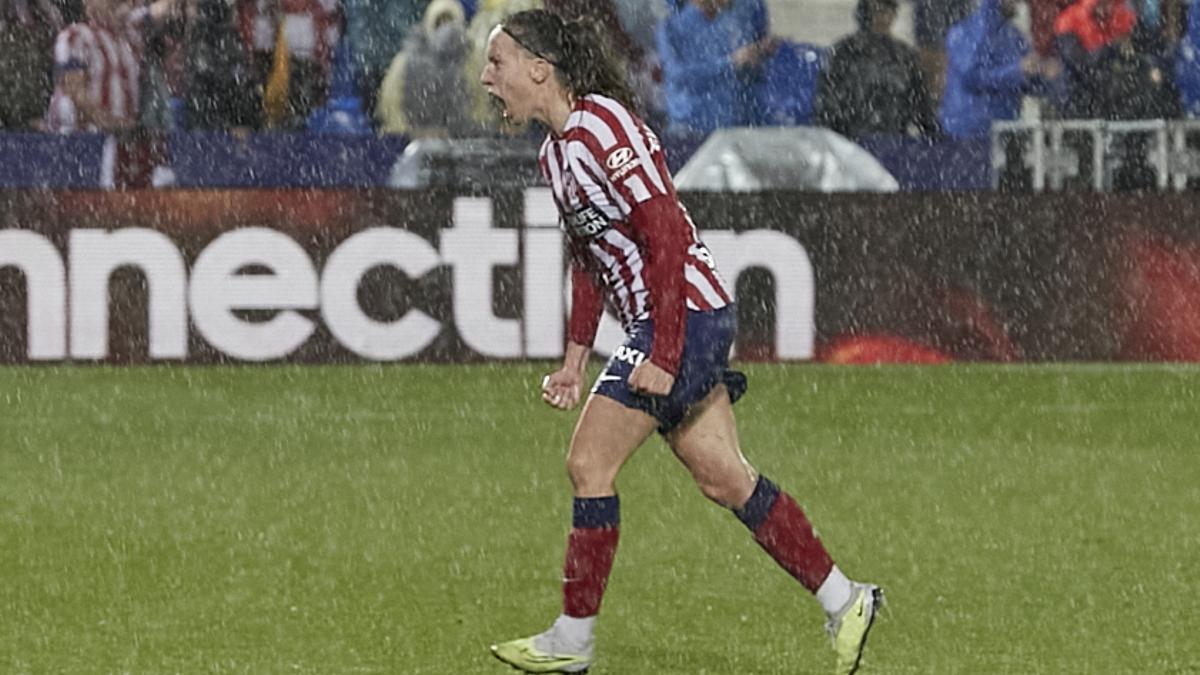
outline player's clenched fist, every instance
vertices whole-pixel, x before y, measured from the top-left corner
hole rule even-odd
[[[562,410],[569,410],[577,405],[581,397],[582,375],[572,369],[564,368],[545,376],[542,383],[542,400],[551,406]]]
[[[645,361],[634,368],[628,380],[629,388],[636,392],[653,396],[665,396],[669,394],[674,384],[674,376],[650,361]]]

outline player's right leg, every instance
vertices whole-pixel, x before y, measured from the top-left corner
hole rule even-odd
[[[566,464],[574,490],[573,525],[568,541],[564,565],[562,613],[548,630],[538,635],[493,645],[492,652],[497,658],[522,671],[534,673],[583,672],[591,665],[593,658],[593,628],[615,554],[619,531],[619,504],[615,487],[616,477],[624,463],[657,427],[659,421],[645,413],[625,406],[606,396],[592,395],[585,404],[571,442]]]
[[[790,495],[756,472],[744,458],[739,447],[732,406],[724,386],[718,386],[693,409],[692,414],[665,437],[707,497],[728,508],[750,529],[756,541],[775,561],[815,595],[827,615],[827,629],[833,641],[836,654],[835,674],[846,675],[857,671],[866,639],[882,600],[882,594],[877,586],[851,582],[833,562],[803,511]]]

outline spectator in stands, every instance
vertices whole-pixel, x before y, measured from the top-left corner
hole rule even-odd
[[[1083,97],[1072,96],[1072,101],[1082,97],[1082,103],[1074,103],[1076,115],[1109,120],[1142,120],[1178,118],[1184,110],[1170,74],[1161,68],[1156,57],[1139,51],[1132,38],[1123,38],[1101,50],[1093,67],[1094,77]],[[1158,174],[1150,158],[1151,136],[1147,134],[1128,133],[1114,136],[1105,151],[1114,158],[1111,180],[1113,191],[1154,189],[1158,182]],[[1077,107],[1085,104],[1091,106],[1085,110]]]
[[[1128,7],[1134,16],[1132,31],[1135,46],[1141,53],[1172,54],[1184,30],[1185,3],[1189,0],[1129,0]],[[1073,0],[1029,0],[1030,12],[1030,30],[1034,51],[1045,56],[1057,54],[1056,36],[1056,23],[1059,16],[1073,4]]]
[[[640,60],[630,63],[630,84],[639,101],[641,117],[650,127],[662,129],[667,126],[666,106],[662,66],[658,53],[656,37],[657,27],[667,15],[667,0],[612,0],[623,29],[641,53]]]
[[[412,27],[420,23],[429,0],[345,0],[346,34],[352,53],[351,58],[357,68],[357,90],[363,100],[364,110],[368,116],[376,116],[376,97],[386,72],[394,58],[403,48],[407,37]]]
[[[1082,0],[1065,10],[1056,21],[1056,45],[1067,66],[1071,81],[1071,92],[1064,111],[1067,117],[1091,119],[1124,120],[1175,118],[1182,112],[1178,92],[1158,56],[1139,51],[1133,35],[1137,17],[1123,0]],[[1111,180],[1113,190],[1147,189],[1157,185],[1157,175],[1148,158],[1149,138],[1144,134],[1130,134],[1115,137],[1105,152],[1115,158]]]
[[[935,99],[941,96],[944,89],[947,65],[946,38],[950,27],[970,15],[975,7],[973,0],[915,0],[913,21],[915,42],[928,90]]]
[[[1132,36],[1135,49],[1140,53],[1151,55],[1161,60],[1164,65],[1173,59],[1180,39],[1185,28],[1185,18],[1186,8],[1183,0],[1130,0],[1130,7],[1137,16]]]
[[[299,130],[305,127],[308,115],[326,100],[330,80],[332,55],[341,33],[342,18],[340,0],[240,0],[238,11],[239,29],[245,42],[253,47],[251,65],[256,79],[264,83],[264,121],[266,126],[286,130]]]
[[[948,68],[945,93],[938,114],[943,132],[953,137],[964,138],[988,135],[993,120],[1014,120],[1020,115],[1023,95],[1047,93],[1051,81],[1059,76],[1062,68],[1054,57],[1044,59],[1031,50],[1021,31],[1012,23],[1018,0],[983,0],[977,11],[951,28],[947,37]]]
[[[184,5],[195,0],[171,0],[168,13],[156,21],[146,21],[141,23],[142,56],[137,125],[141,130],[160,135],[171,130],[175,127],[175,117],[171,101],[178,86],[179,58],[184,30]]]
[[[0,4],[0,93],[0,129],[28,129],[38,124],[46,109],[48,95],[53,85],[51,49],[56,35],[65,26],[62,14],[51,0],[3,0]]]
[[[826,49],[811,44],[782,40],[774,52],[763,64],[763,75],[757,87],[756,97],[758,108],[753,124],[761,126],[786,126],[807,125],[811,123],[817,85],[828,58]]]
[[[464,68],[470,47],[465,32],[465,17],[462,7],[457,0],[431,0],[421,24],[413,27],[405,48],[394,60],[384,80],[377,109],[381,131],[388,133],[406,133],[413,137],[461,137],[473,135],[476,129],[469,112],[469,87]]]
[[[1174,76],[1181,95],[1182,103],[1188,116],[1192,118],[1200,117],[1200,6],[1188,12],[1186,30],[1180,42],[1174,65]]]
[[[1119,120],[1173,118],[1181,113],[1179,97],[1169,70],[1164,68],[1160,55],[1141,51],[1133,38],[1136,16],[1123,0],[1083,0],[1064,11],[1056,22],[1057,46],[1068,68],[1072,87],[1065,109],[1067,117]]]
[[[1067,69],[1068,74],[1073,77],[1084,74],[1092,65],[1093,57],[1103,48],[1119,40],[1130,36],[1136,22],[1136,16],[1124,0],[1078,0],[1060,13],[1054,24],[1056,48]]]
[[[756,114],[755,83],[761,76],[761,65],[777,48],[778,40],[769,34],[767,9],[761,0],[689,0],[675,9],[659,26],[657,39],[659,55],[662,61],[668,118],[667,134],[706,134],[718,128],[750,124]]]
[[[49,130],[61,133],[77,131],[115,131],[132,129],[137,121],[142,50],[141,31],[143,22],[160,20],[172,11],[172,0],[163,0],[135,9],[125,0],[84,0],[85,22],[70,24],[58,34],[54,44],[55,87],[46,116],[46,125]]]
[[[51,0],[58,9],[61,14],[64,26],[74,23],[84,22],[86,19],[84,8],[83,0]]]
[[[1131,38],[1126,37],[1100,50],[1092,68],[1093,78],[1087,94],[1087,101],[1092,107],[1078,112],[1092,118],[1117,120],[1173,119],[1182,116],[1183,110],[1173,77],[1159,63],[1157,56],[1140,52]]]
[[[668,1],[673,7],[676,0],[612,0],[613,5],[619,17],[623,30],[642,51],[652,53],[656,51],[656,33],[658,24],[666,17],[668,9],[667,5]]]
[[[226,0],[189,0],[186,4],[186,26],[184,38],[184,66],[183,109],[184,125],[189,129],[231,129],[246,130],[259,127],[261,118],[262,82],[255,77],[249,65],[249,55],[237,32],[232,8]]]
[[[828,63],[818,84],[813,123],[827,127],[851,139],[878,134],[935,136],[939,131],[931,100],[916,51],[889,34],[897,12],[896,0],[859,0],[855,12],[858,31],[834,44]]]
[[[1060,13],[1072,4],[1073,0],[1028,0],[1030,19],[1030,39],[1033,51],[1044,57],[1057,55],[1054,24]]]

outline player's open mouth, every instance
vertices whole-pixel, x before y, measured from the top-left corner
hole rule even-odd
[[[507,105],[504,99],[493,93],[489,93],[489,97],[491,105],[496,110],[506,119],[510,119],[510,113]]]

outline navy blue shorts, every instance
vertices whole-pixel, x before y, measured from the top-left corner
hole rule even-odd
[[[673,388],[667,396],[651,396],[633,392],[627,387],[628,378],[635,366],[648,358],[653,342],[653,321],[638,322],[627,334],[625,341],[616,350],[597,379],[592,392],[615,400],[627,407],[648,413],[659,421],[659,432],[665,434],[677,427],[685,418],[691,407],[701,401],[719,384],[726,384],[731,401],[735,402],[746,392],[747,384],[744,374],[729,369],[728,358],[737,328],[736,307],[730,305],[720,309],[707,312],[688,311],[683,353]]]

